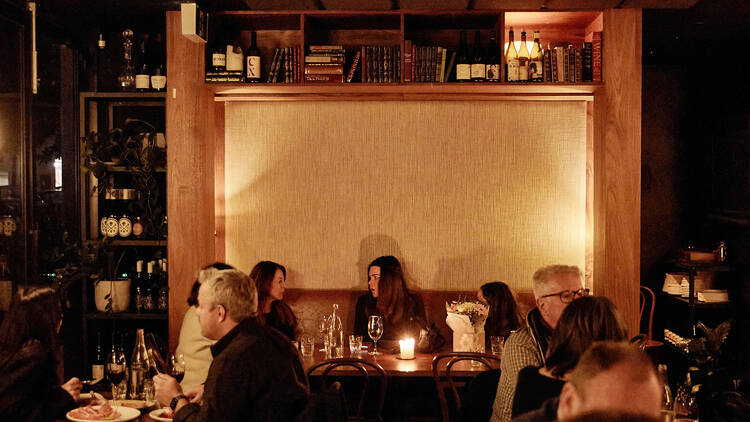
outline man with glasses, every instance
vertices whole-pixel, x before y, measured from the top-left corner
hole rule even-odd
[[[492,422],[508,422],[511,418],[512,402],[520,370],[527,366],[544,366],[549,338],[566,306],[576,298],[588,295],[590,290],[584,288],[580,269],[576,266],[552,265],[537,270],[533,276],[533,289],[537,306],[528,313],[526,320],[526,326],[510,335],[506,341],[501,364],[501,374],[493,407]]]

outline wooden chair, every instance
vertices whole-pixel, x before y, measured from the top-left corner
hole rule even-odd
[[[381,422],[387,387],[387,375],[382,366],[375,362],[371,362],[356,358],[336,358],[320,362],[310,367],[307,372],[308,380],[317,369],[323,368],[320,377],[322,390],[329,390],[328,376],[335,377],[337,373],[331,373],[334,369],[342,367],[352,368],[359,376],[362,380],[362,389],[360,393],[356,416],[349,416],[348,421],[356,421],[375,420]],[[378,378],[380,381],[380,385],[377,403],[377,412],[375,416],[369,418],[364,416],[367,393],[372,378]]]
[[[450,422],[451,418],[444,387],[446,380],[453,395],[454,402],[456,403],[456,414],[461,415],[461,399],[451,372],[453,366],[460,361],[478,361],[490,370],[494,369],[490,362],[493,361],[500,363],[500,358],[493,355],[469,352],[445,352],[437,355],[433,358],[432,365],[432,370],[437,392],[441,407],[442,419],[443,422]],[[447,360],[445,370],[445,374],[441,377],[440,372],[441,361]]]
[[[663,343],[659,341],[653,340],[653,322],[656,300],[654,292],[648,287],[644,286],[640,286],[640,321],[643,323],[645,312],[648,312],[647,332],[642,333],[645,337],[644,347],[647,348],[658,347],[663,345]]]

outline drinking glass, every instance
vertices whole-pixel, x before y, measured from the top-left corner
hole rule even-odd
[[[167,363],[167,369],[166,367],[167,374],[173,377],[180,383],[184,377],[185,373],[185,363],[183,354],[171,354]]]
[[[350,335],[349,338],[350,351],[350,355],[353,356],[356,354],[360,353],[362,346],[363,337],[360,335]]]
[[[373,341],[374,345],[373,350],[368,353],[372,355],[377,355],[382,353],[377,352],[377,342],[381,337],[383,333],[383,324],[382,317],[377,315],[373,315],[369,317],[368,324],[368,334]]]
[[[490,338],[491,352],[493,355],[500,356],[502,355],[502,353],[504,345],[504,338],[501,336],[491,336]]]
[[[112,385],[112,394],[113,400],[124,400],[125,398],[126,388],[122,387],[121,385],[126,375],[127,371],[126,359],[124,353],[121,351],[116,351],[112,350],[107,356],[107,359],[105,363],[105,371],[108,379]]]
[[[314,336],[306,334],[301,337],[301,347],[302,357],[309,358],[313,356],[315,344],[314,343]]]
[[[318,351],[326,352],[327,355],[329,351],[329,318],[327,315],[323,315],[320,320],[318,328],[320,337],[324,347]]]

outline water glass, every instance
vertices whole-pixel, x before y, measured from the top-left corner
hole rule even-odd
[[[143,390],[144,398],[147,403],[155,402],[155,387],[153,381],[148,378],[144,379],[143,386]]]
[[[501,336],[490,336],[491,353],[496,356],[501,356],[504,346],[504,338]]]
[[[303,335],[300,340],[301,340],[301,348],[302,356],[307,358],[311,358],[313,356],[315,344],[314,341],[314,337],[310,335]]]
[[[350,355],[353,356],[360,353],[362,349],[363,336],[359,335],[350,335],[349,338],[350,351]]]

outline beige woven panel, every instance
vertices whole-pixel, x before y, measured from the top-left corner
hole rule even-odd
[[[557,262],[583,266],[585,245],[585,102],[486,101],[482,102],[284,102],[228,103],[226,107],[226,260],[248,272],[259,259],[270,259],[288,266],[288,287],[326,289],[365,288],[366,266],[374,257],[390,253],[401,259],[414,288],[442,290],[473,289],[492,279],[505,281],[517,289],[531,289],[531,276],[537,267]]]

